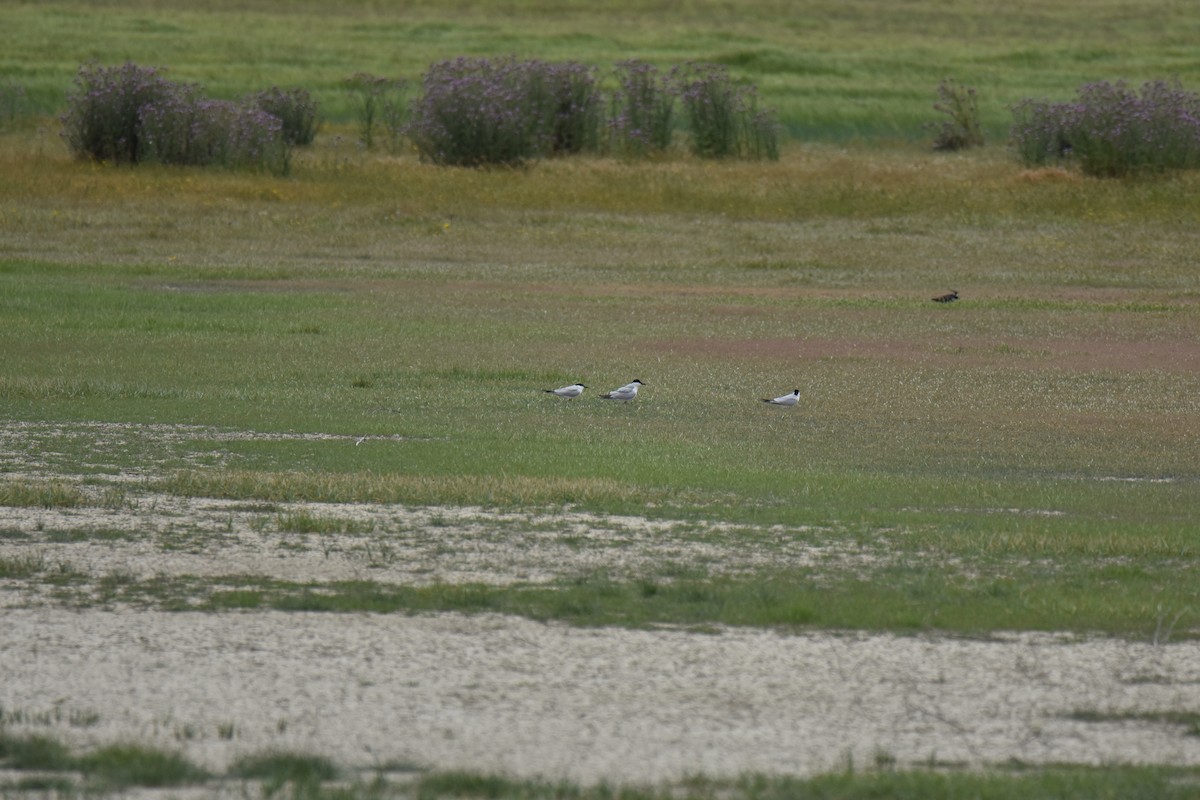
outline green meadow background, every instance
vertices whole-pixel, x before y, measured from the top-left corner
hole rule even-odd
[[[549,60],[577,60],[604,68],[633,57],[665,66],[691,61],[716,62],[759,87],[766,101],[777,108],[788,133],[800,138],[895,137],[912,140],[930,118],[935,86],[948,76],[980,90],[980,110],[987,128],[1000,136],[1010,121],[1008,107],[1027,96],[1067,99],[1078,85],[1099,79],[1140,81],[1174,77],[1193,85],[1200,72],[1193,49],[1200,33],[1200,17],[1187,4],[1172,1],[1090,0],[1083,2],[1016,0],[1000,5],[979,0],[825,0],[733,3],[721,0],[578,2],[465,2],[349,0],[337,3],[284,0],[173,2],[52,2],[0,2],[4,33],[0,74],[27,87],[34,107],[46,113],[58,112],[77,66],[88,61],[165,67],[176,80],[203,83],[215,96],[232,97],[271,85],[302,86],[313,92],[331,120],[346,120],[351,112],[341,83],[356,71],[417,81],[428,64],[453,57],[511,55]]]

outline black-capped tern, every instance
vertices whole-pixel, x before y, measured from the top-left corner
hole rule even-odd
[[[795,388],[792,393],[771,399],[763,399],[762,402],[783,406],[795,406],[798,402],[800,390]]]
[[[603,399],[626,401],[632,400],[637,396],[639,387],[644,385],[640,380],[636,379],[633,382],[599,396]]]
[[[575,398],[581,395],[587,386],[581,383],[577,383],[570,385],[561,387],[557,389],[547,389],[543,392],[555,394],[560,397],[571,399]]]

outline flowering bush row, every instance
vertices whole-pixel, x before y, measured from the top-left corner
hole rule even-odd
[[[636,60],[617,63],[610,91],[602,90],[598,69],[581,64],[464,57],[435,64],[427,70],[410,114],[401,81],[358,74],[347,80],[347,88],[358,97],[357,110],[368,148],[377,115],[387,127],[389,150],[396,151],[400,135],[407,134],[424,160],[443,165],[519,164],[540,157],[587,152],[608,152],[637,158],[669,150],[678,129],[686,129],[689,149],[701,158],[778,159],[778,126],[773,111],[759,108],[755,88],[733,82],[724,66],[688,63],[666,71]],[[63,120],[63,136],[74,153],[91,159],[121,163],[153,162],[263,169],[282,175],[289,170],[292,147],[312,143],[316,129],[316,105],[306,90],[272,88],[235,101],[209,100],[198,85],[170,81],[157,70],[128,63],[111,68],[89,63],[79,69]],[[1013,107],[1012,144],[1020,160],[1031,167],[1069,160],[1091,175],[1108,176],[1200,166],[1200,96],[1174,83],[1155,80],[1135,91],[1124,83],[1099,82],[1081,86],[1073,103],[1025,100]],[[944,80],[934,108],[947,116],[935,139],[935,148],[954,150],[983,143],[975,90]],[[0,96],[11,118],[20,88],[6,84]]]
[[[624,155],[641,156],[664,151],[670,146],[676,121],[678,68],[665,75],[654,66],[643,61],[631,60],[618,63],[616,69],[618,87],[611,95],[608,123],[613,150]]]
[[[207,99],[198,85],[174,82],[162,76],[158,70],[129,63],[113,68],[90,63],[80,68],[76,78],[76,91],[68,96],[67,110],[63,118],[63,135],[73,154],[95,160],[130,164],[148,161],[185,165],[210,165],[267,170],[280,175],[288,172],[292,146],[311,142],[315,132],[316,108],[307,91],[271,89],[236,102]]]
[[[1200,167],[1200,96],[1182,89],[1178,83],[1146,82],[1137,93],[1124,83],[1098,82],[1081,87],[1074,102],[1057,104],[1039,100],[1026,100],[1014,107],[1013,145],[1019,158],[1028,166],[1037,166],[1068,160],[1077,163],[1085,173],[1097,176],[1122,176],[1137,172]]]
[[[235,168],[264,169],[277,174],[286,174],[289,165],[290,145],[283,133],[283,126],[279,118],[245,103],[189,97],[182,97],[143,106],[139,114],[139,131],[144,159],[168,164],[201,166],[212,165]]]
[[[487,164],[515,164],[541,156],[578,153],[597,149],[603,114],[596,70],[574,62],[554,64],[535,60],[460,58],[435,64],[423,75],[421,96],[416,101],[408,133],[423,158],[438,164],[464,166]]]
[[[643,156],[670,148],[676,125],[676,105],[680,102],[691,133],[691,149],[700,157],[778,158],[777,126],[771,113],[757,110],[755,90],[734,84],[723,67],[688,65],[664,74],[645,62],[629,61],[616,65],[616,89],[605,99],[597,69],[576,62],[556,63],[517,59],[460,58],[435,64],[425,73],[408,132],[423,159],[446,165],[518,164],[533,158],[608,149],[619,154]]]
[[[560,153],[576,153],[594,146],[597,139],[599,98],[594,70],[575,63],[559,64],[511,59],[460,58],[433,65],[423,76],[421,96],[416,101],[408,131],[422,157],[437,164],[461,166],[488,164],[516,164],[535,157]]]

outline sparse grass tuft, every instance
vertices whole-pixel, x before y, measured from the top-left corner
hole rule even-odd
[[[0,767],[16,770],[64,771],[72,769],[75,762],[66,746],[57,740],[49,737],[36,735],[18,736],[8,733],[0,725]]]
[[[1163,711],[1159,712],[1153,711],[1110,712],[1093,710],[1080,710],[1065,715],[1070,719],[1083,722],[1097,723],[1142,722],[1182,727],[1186,735],[1200,736],[1200,712],[1183,710]]]
[[[415,795],[421,800],[456,798],[467,800],[614,800],[668,800],[684,796],[701,800],[788,800],[792,798],[837,798],[841,800],[872,800],[876,798],[973,798],[979,800],[1060,800],[1071,797],[1092,800],[1139,800],[1146,797],[1180,800],[1192,797],[1199,774],[1195,769],[1161,769],[1127,766],[1098,767],[994,768],[982,772],[928,770],[896,767],[888,762],[886,768],[874,770],[849,770],[806,778],[752,774],[733,780],[689,778],[680,785],[610,787],[606,785],[587,786],[534,780],[516,780],[501,775],[460,772],[432,772],[419,778]]]
[[[374,530],[374,521],[362,522],[351,519],[344,519],[331,516],[316,515],[306,511],[297,511],[277,514],[277,527],[281,532],[298,533],[333,534],[353,534],[368,533]]]
[[[0,506],[54,508],[72,508],[86,505],[89,501],[84,493],[76,486],[57,480],[49,480],[35,481],[19,480],[0,480]]]
[[[0,730],[6,725],[41,725],[48,726],[65,723],[73,727],[84,728],[96,725],[100,720],[99,712],[88,709],[65,709],[61,703],[55,703],[53,707],[47,710],[37,711],[19,708],[14,709],[0,706]]]
[[[514,780],[499,775],[460,771],[433,772],[419,777],[417,784],[416,797],[420,800],[434,800],[451,797],[462,798],[483,798],[490,800],[519,796],[539,797],[543,795],[527,782]]]
[[[93,781],[106,788],[116,788],[137,786],[152,787],[177,786],[204,780],[208,774],[178,753],[167,752],[135,745],[109,745],[78,757],[74,765]]]
[[[0,557],[0,579],[26,579],[43,573],[48,568],[43,554],[30,554],[13,557]]]
[[[346,474],[326,473],[233,471],[214,470],[203,472],[191,471],[179,472],[157,484],[162,491],[183,496],[290,502],[297,501],[320,502],[402,503],[417,505],[492,505],[540,506],[615,502],[660,501],[671,496],[672,492],[651,490],[625,485],[613,479],[488,475],[432,476],[362,472]],[[280,525],[328,527],[328,522],[306,515],[279,515]]]
[[[316,790],[322,783],[335,780],[339,777],[340,771],[333,762],[324,757],[306,754],[274,752],[246,756],[236,761],[229,769],[229,774],[237,778],[261,780],[264,785],[264,794],[269,797],[289,783],[295,785],[297,793],[303,789],[307,792]]]

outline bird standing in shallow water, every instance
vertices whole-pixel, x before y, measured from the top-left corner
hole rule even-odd
[[[636,397],[640,386],[644,385],[640,380],[636,379],[634,381],[610,392],[600,395],[601,399],[605,399],[625,401],[631,401]]]
[[[953,302],[959,298],[957,290],[952,290],[951,292],[932,298],[934,302],[945,303]]]
[[[798,402],[800,390],[795,388],[792,393],[771,399],[762,399],[762,402],[788,407],[795,406]]]
[[[547,389],[543,392],[555,394],[557,396],[572,399],[581,395],[586,386],[580,383],[570,385],[561,387],[557,389]]]

